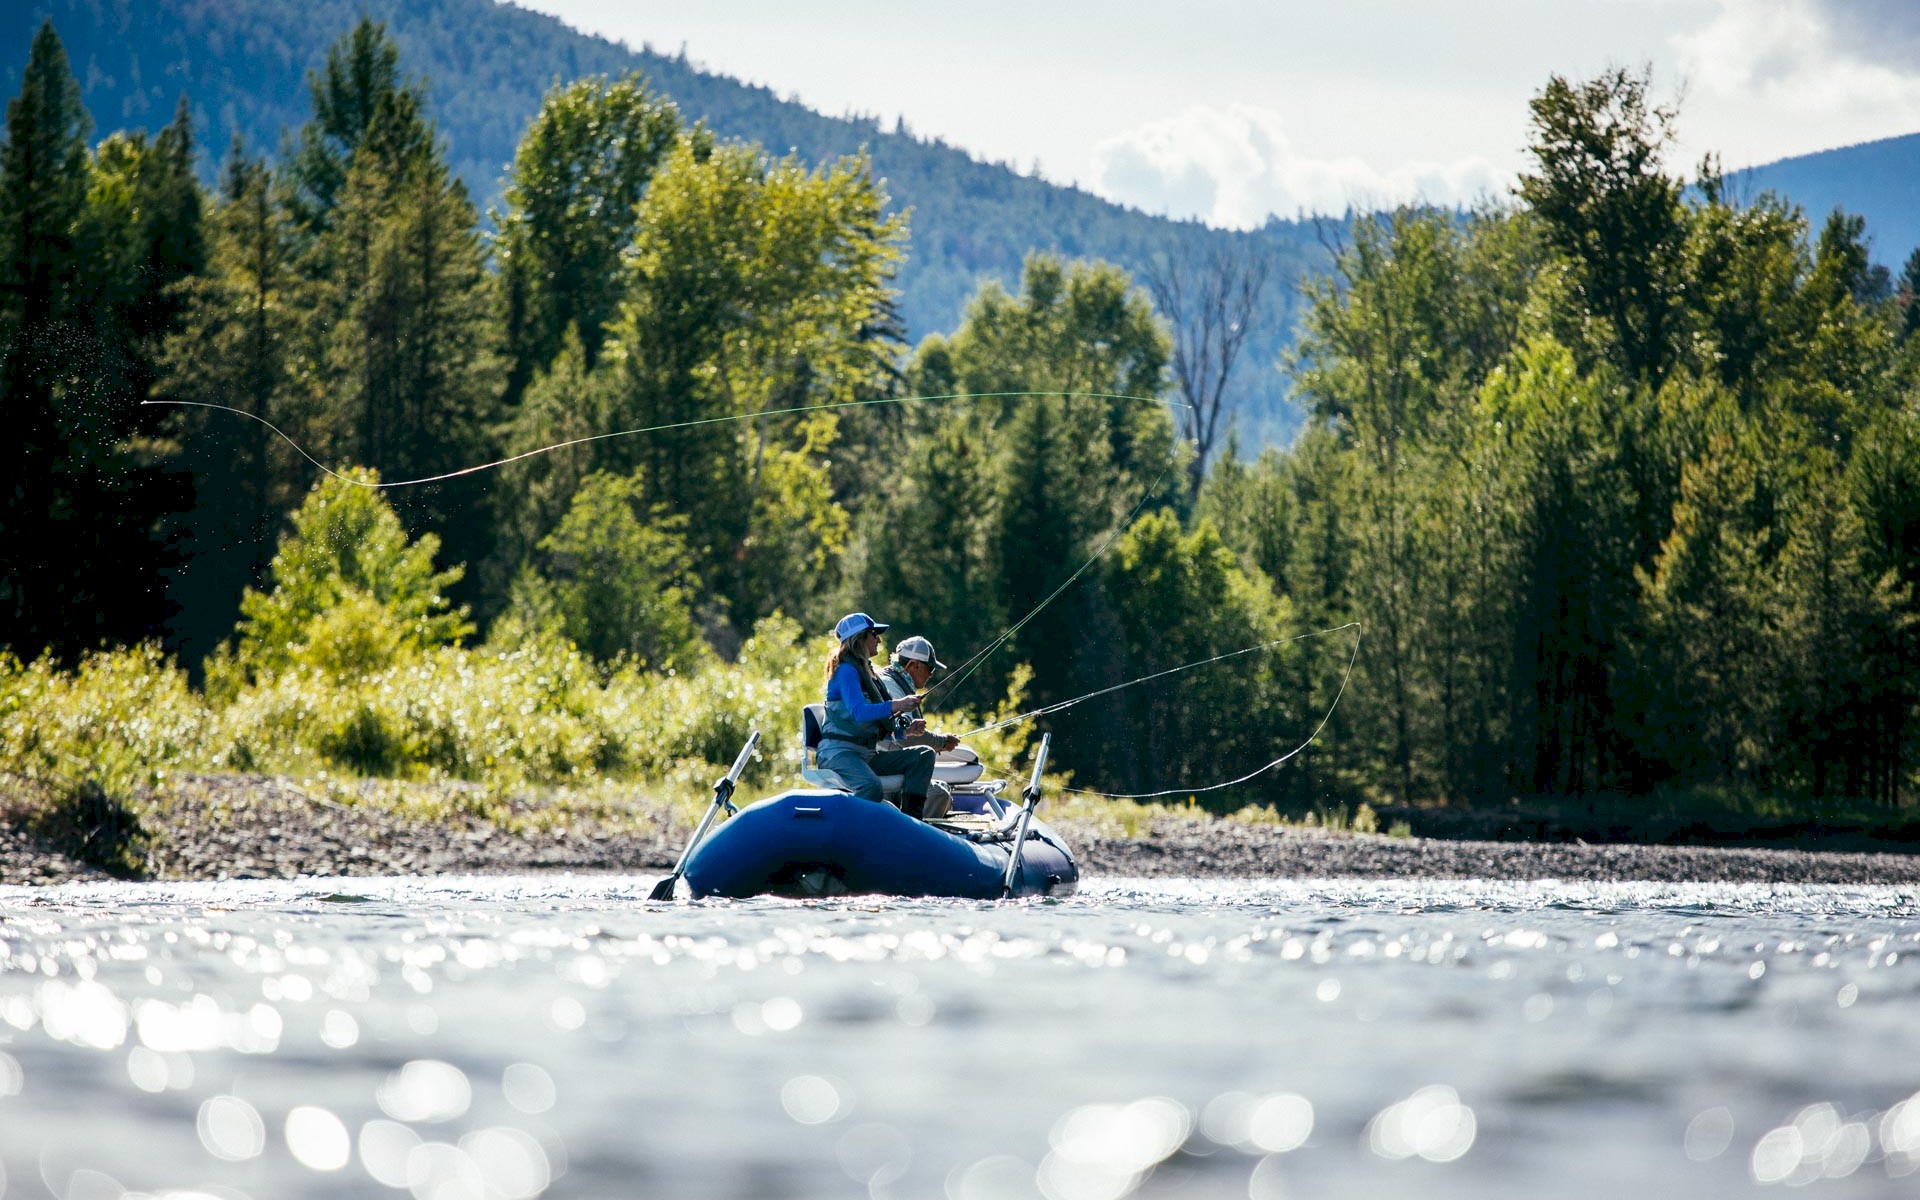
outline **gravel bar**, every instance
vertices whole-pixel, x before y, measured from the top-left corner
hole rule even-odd
[[[1160,818],[1140,837],[1100,836],[1066,823],[1060,828],[1088,876],[1292,878],[1357,877],[1375,878],[1920,885],[1920,854],[1681,845],[1482,841],[1355,834],[1212,819]],[[531,835],[511,833],[473,815],[422,824],[378,806],[319,800],[289,780],[260,776],[207,774],[175,777],[160,817],[147,820],[152,839],[142,877],[171,880],[534,872],[545,871],[657,873],[671,869],[680,852],[680,837],[645,837],[580,825]],[[0,883],[33,885],[110,877],[83,860],[69,839],[38,835],[17,821],[0,822]]]

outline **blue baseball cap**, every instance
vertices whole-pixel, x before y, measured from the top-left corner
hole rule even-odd
[[[843,642],[854,636],[871,631],[885,631],[891,626],[876,621],[864,612],[855,612],[842,617],[835,626],[835,636]]]

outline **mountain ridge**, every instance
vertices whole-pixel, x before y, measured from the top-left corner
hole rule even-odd
[[[402,72],[426,79],[430,113],[445,140],[450,165],[484,207],[495,199],[516,143],[551,83],[640,70],[651,87],[721,134],[815,163],[865,150],[897,208],[911,209],[909,253],[897,279],[901,315],[912,339],[955,329],[968,299],[989,279],[1017,290],[1022,259],[1031,249],[1112,261],[1136,274],[1156,254],[1214,247],[1271,253],[1278,267],[1258,335],[1249,338],[1236,378],[1238,419],[1245,440],[1286,442],[1299,421],[1276,361],[1292,337],[1298,299],[1294,281],[1328,260],[1313,222],[1274,221],[1255,231],[1228,231],[1158,216],[977,158],[949,142],[883,126],[879,118],[826,116],[761,86],[702,70],[683,54],[667,55],[580,32],[553,17],[492,0],[262,0],[240,6],[214,0],[45,0],[0,16],[0,88],[16,94],[29,40],[43,19],[55,22],[100,135],[122,127],[156,129],[171,117],[178,95],[187,95],[209,179],[236,133],[252,153],[273,152],[310,114],[307,74],[362,14],[385,23],[401,51]]]
[[[1836,207],[1865,218],[1873,260],[1897,272],[1920,244],[1920,132],[1842,145],[1727,173],[1727,180],[1738,195],[1771,191],[1801,206],[1815,226]]]
[[[323,62],[327,47],[363,14],[388,25],[409,76],[422,77],[453,168],[484,207],[495,201],[515,146],[551,83],[638,70],[657,91],[721,134],[814,163],[865,151],[897,208],[911,210],[909,254],[899,273],[900,313],[911,340],[956,328],[967,300],[988,280],[1017,289],[1021,262],[1031,249],[1112,261],[1136,274],[1156,255],[1220,248],[1273,255],[1277,281],[1237,369],[1234,408],[1244,445],[1288,442],[1300,419],[1277,363],[1293,339],[1302,277],[1329,265],[1321,225],[1345,226],[1347,218],[1271,220],[1255,231],[1224,230],[1156,214],[978,157],[942,138],[917,136],[900,120],[860,114],[827,116],[765,86],[728,77],[688,58],[581,32],[555,17],[493,0],[257,0],[41,0],[0,15],[0,88],[16,94],[28,43],[42,21],[51,18],[65,45],[99,135],[121,128],[156,129],[171,117],[177,97],[187,95],[209,180],[236,134],[252,153],[274,152],[310,113],[306,74]],[[1773,191],[1800,205],[1816,224],[1836,205],[1866,217],[1875,258],[1896,270],[1920,238],[1920,132],[1796,156],[1727,173],[1736,195]]]

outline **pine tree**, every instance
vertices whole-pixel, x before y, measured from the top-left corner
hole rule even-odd
[[[364,20],[330,51],[326,68],[312,79],[315,114],[289,167],[288,205],[303,236],[302,268],[315,299],[295,372],[306,381],[316,443],[335,461],[366,465],[399,482],[446,474],[490,458],[501,376],[494,295],[476,213],[463,184],[451,176],[434,129],[423,116],[420,84],[401,80],[397,49],[380,26]],[[489,553],[490,531],[481,523],[453,519],[479,499],[483,484],[468,482],[413,489],[395,496],[403,518],[413,530],[444,529],[451,557],[479,561]]]
[[[262,581],[282,515],[298,501],[309,465],[268,427],[278,427],[303,444],[314,443],[290,373],[309,292],[298,270],[294,228],[268,165],[247,155],[237,137],[229,152],[211,216],[208,271],[176,289],[183,307],[180,328],[166,340],[162,361],[168,372],[160,386],[177,399],[237,409],[257,420],[197,407],[177,413],[174,426],[195,479],[198,506],[188,524],[192,568],[177,579],[175,589],[182,610],[174,638],[190,661],[195,661],[232,626],[241,591]]]
[[[1762,514],[1758,468],[1752,449],[1721,436],[1684,473],[1672,530],[1651,570],[1638,571],[1645,644],[1638,673],[1645,684],[1630,712],[1641,723],[1646,751],[1655,762],[1687,782],[1726,780],[1753,783],[1775,759],[1780,729],[1779,665],[1775,581]]]
[[[85,143],[89,122],[59,40],[48,21],[35,37],[19,95],[7,105],[7,142],[0,152],[0,322],[5,354],[4,375],[0,379],[8,425],[16,439],[15,466],[0,495],[0,551],[6,566],[0,573],[0,639],[29,656],[54,643],[66,648],[68,623],[56,578],[64,558],[56,532],[68,512],[61,472],[64,439],[53,388],[61,352],[70,339],[61,328],[74,320],[71,301],[76,229],[83,214],[88,170]]]
[[[371,143],[388,168],[430,147],[432,135],[422,116],[424,101],[422,84],[401,78],[398,47],[381,23],[362,17],[353,30],[330,46],[324,66],[307,78],[315,112],[291,150],[284,175],[289,207],[302,230],[315,237],[329,228],[362,147]]]
[[[129,318],[147,301],[164,311],[163,290],[151,285],[154,224],[133,219],[165,209],[158,186],[191,151],[183,129],[156,155],[143,137],[120,139],[97,169],[86,152],[87,117],[59,40],[49,22],[36,35],[19,94],[7,107],[7,141],[0,157],[0,398],[16,440],[16,464],[0,497],[0,640],[29,655],[47,648],[66,655],[108,639],[132,639],[156,632],[164,615],[158,572],[167,560],[157,540],[156,522],[178,499],[151,470],[148,449],[133,441],[141,426],[138,404],[150,379],[142,333]]]

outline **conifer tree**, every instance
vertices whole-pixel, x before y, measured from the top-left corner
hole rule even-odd
[[[242,590],[261,583],[281,518],[299,499],[308,465],[268,428],[278,427],[303,444],[314,444],[310,412],[301,406],[291,371],[310,291],[299,272],[293,223],[267,163],[249,156],[237,137],[229,152],[211,215],[207,271],[177,289],[183,309],[179,328],[164,343],[162,388],[179,399],[237,409],[259,420],[198,408],[182,410],[174,420],[184,455],[194,474],[197,499],[186,548],[195,561],[175,586],[182,610],[174,636],[192,661],[231,627]]]
[[[314,301],[294,373],[305,381],[316,440],[335,461],[372,466],[390,479],[409,480],[448,473],[490,458],[501,376],[493,279],[487,271],[477,214],[462,183],[451,176],[435,131],[423,115],[420,85],[401,79],[397,49],[380,26],[364,20],[331,49],[325,69],[312,79],[315,114],[289,167],[288,204],[303,235],[302,264]],[[480,498],[479,486],[459,484],[416,489],[400,498],[402,516],[414,530],[444,529],[450,555],[464,561],[482,560],[490,548],[490,531],[481,523],[451,519]]]
[[[67,647],[68,619],[55,582],[64,560],[59,528],[70,511],[60,494],[64,435],[53,386],[62,349],[72,337],[61,328],[74,322],[75,236],[84,208],[89,173],[85,139],[90,124],[59,40],[49,21],[36,33],[19,94],[7,107],[7,139],[0,155],[0,333],[4,340],[4,375],[0,377],[8,423],[16,440],[15,467],[0,494],[0,545],[6,568],[0,572],[0,618],[6,643],[31,656],[51,643]]]
[[[288,205],[301,229],[315,236],[329,228],[362,147],[371,141],[389,166],[429,148],[433,137],[423,117],[424,97],[421,85],[400,75],[398,47],[383,25],[363,16],[354,29],[330,46],[324,66],[307,77],[315,113],[289,152],[284,180],[288,188]]]
[[[8,104],[6,143],[0,154],[0,401],[16,440],[15,466],[0,496],[0,640],[30,655],[48,647],[64,655],[108,639],[132,639],[157,631],[164,614],[158,573],[167,561],[155,524],[179,499],[151,469],[151,448],[137,442],[157,323],[169,320],[164,279],[154,278],[155,264],[191,271],[197,197],[189,173],[191,141],[182,123],[156,148],[141,135],[112,140],[97,167],[85,149],[89,122],[58,37],[48,22],[34,39],[19,95]],[[190,249],[172,263],[158,240],[173,219]]]

